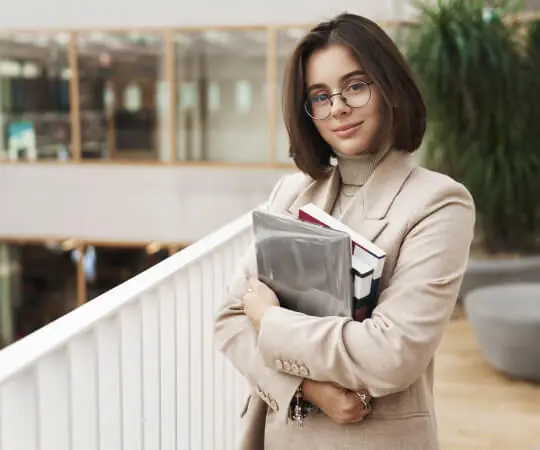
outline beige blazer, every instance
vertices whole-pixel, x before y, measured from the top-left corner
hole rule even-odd
[[[309,448],[313,450],[345,449],[396,450],[400,449],[435,450],[439,448],[433,399],[433,371],[434,355],[453,310],[467,264],[475,219],[474,202],[465,187],[446,176],[417,166],[412,155],[393,150],[379,165],[342,217],[342,221],[387,251],[379,301],[371,319],[359,323],[347,318],[305,316],[282,308],[272,308],[264,319],[258,336],[242,310],[242,298],[247,289],[246,278],[257,275],[253,246],[248,252],[244,263],[227,290],[227,300],[216,317],[215,336],[218,347],[246,379],[253,390],[241,412],[245,428],[240,449],[248,450]],[[367,389],[373,397],[373,413],[363,421],[351,426],[339,426],[326,416],[309,418],[302,429],[288,419],[288,406],[303,377],[321,381],[332,381],[352,390]],[[315,182],[303,174],[288,175],[279,181],[271,194],[266,208],[271,211],[296,215],[299,207],[312,201],[330,213],[340,187],[340,173],[336,169],[326,181]]]

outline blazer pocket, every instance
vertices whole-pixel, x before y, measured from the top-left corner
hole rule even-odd
[[[253,395],[249,394],[246,399],[243,407],[241,410],[240,414],[240,418],[243,418],[247,412],[248,411],[251,398],[251,396]]]
[[[408,387],[404,391],[379,398],[373,399],[373,411],[371,415],[374,418],[390,418],[400,419],[428,415],[427,408],[421,408],[417,401],[416,394],[412,391],[412,387]]]

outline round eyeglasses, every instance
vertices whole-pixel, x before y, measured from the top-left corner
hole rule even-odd
[[[306,112],[313,120],[323,120],[329,118],[332,112],[333,101],[333,97],[340,96],[343,102],[348,106],[352,108],[359,108],[364,106],[369,103],[371,96],[371,90],[370,86],[374,81],[354,81],[341,91],[333,94],[323,93],[317,93],[307,99],[304,106]]]

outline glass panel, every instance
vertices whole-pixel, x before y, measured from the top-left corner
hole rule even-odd
[[[177,33],[174,38],[175,43],[177,94],[175,103],[177,124],[176,133],[177,160],[184,161],[268,162],[270,158],[266,93],[266,70],[267,34],[265,30],[246,30],[224,31],[208,30],[203,32]]]
[[[0,348],[10,344],[14,341],[16,336],[14,312],[15,308],[20,304],[21,286],[21,274],[19,249],[18,246],[0,242]]]
[[[114,33],[92,32],[81,34],[78,38],[78,52],[82,153],[83,158],[94,159],[169,161],[170,157],[168,84],[165,77],[164,36],[160,33]]]
[[[283,163],[294,163],[289,156],[289,140],[283,119],[282,106],[283,84],[283,80],[287,62],[289,57],[300,38],[302,38],[309,29],[297,28],[288,28],[277,31],[277,47],[276,51],[277,57],[277,94],[278,96],[276,112],[276,151],[277,161]]]
[[[71,147],[70,104],[70,74],[68,56],[69,33],[46,34],[42,33],[0,33],[0,159],[21,160],[59,159],[64,160],[70,157]]]
[[[149,244],[149,246],[137,248],[115,247],[98,246],[94,247],[88,246],[85,263],[85,271],[87,283],[87,299],[91,300],[126,281],[169,256],[168,248],[163,249]]]
[[[18,278],[11,277],[11,293],[14,312],[15,338],[21,338],[55,320],[75,308],[77,303],[77,267],[71,256],[72,250],[64,247],[60,244],[25,244],[10,247],[16,247],[17,260],[21,270]],[[18,284],[22,285],[22,290],[17,294]],[[12,262],[12,269],[18,267]]]

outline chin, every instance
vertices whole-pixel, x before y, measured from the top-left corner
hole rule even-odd
[[[341,142],[335,146],[336,150],[343,155],[350,156],[354,156],[359,155],[368,151],[368,147],[365,143],[361,142]]]

